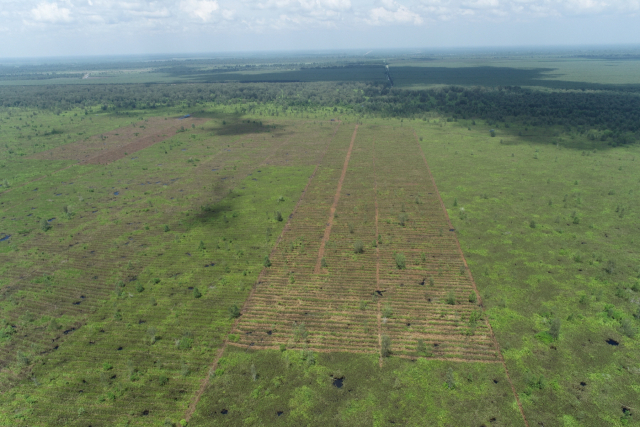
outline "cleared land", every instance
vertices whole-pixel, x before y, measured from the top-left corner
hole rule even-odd
[[[498,360],[495,345],[477,303],[477,297],[458,247],[454,231],[450,226],[411,129],[395,129],[379,126],[362,126],[348,139],[349,129],[342,129],[332,144],[271,259],[272,265],[265,270],[234,333],[238,334],[238,345],[275,348],[281,345],[325,351],[379,352],[382,334],[391,337],[394,354],[412,357],[421,355],[417,348],[419,339],[424,342],[431,357],[493,362]]]

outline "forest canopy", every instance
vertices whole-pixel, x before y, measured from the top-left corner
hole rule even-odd
[[[533,126],[563,126],[567,131],[572,129],[613,145],[627,144],[640,140],[640,97],[635,93],[603,91],[543,91],[511,86],[493,88],[449,86],[420,90],[399,89],[380,83],[344,82],[307,82],[303,83],[206,83],[172,84],[82,85],[19,86],[0,86],[0,108],[38,108],[60,112],[78,108],[87,108],[100,105],[103,110],[114,111],[180,106],[191,108],[196,104],[213,102],[219,104],[248,103],[247,111],[258,105],[270,104],[284,111],[306,112],[319,107],[336,107],[350,109],[357,113],[388,117],[418,118],[429,112],[436,112],[455,119],[482,119],[492,123],[518,122]]]

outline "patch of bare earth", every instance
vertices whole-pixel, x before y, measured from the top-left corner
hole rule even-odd
[[[163,141],[175,135],[182,127],[189,128],[192,124],[197,125],[204,123],[207,119],[189,117],[185,119],[155,117],[91,137],[85,140],[81,140],[30,156],[29,158],[47,160],[76,160],[80,163],[93,164],[107,164]]]

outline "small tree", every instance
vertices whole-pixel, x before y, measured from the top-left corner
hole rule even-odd
[[[47,232],[51,227],[51,226],[47,220],[43,218],[40,222],[40,228],[43,230],[41,231]]]
[[[557,340],[559,337],[561,326],[561,322],[560,318],[554,318],[551,323],[550,329],[548,332],[554,340]]]
[[[193,291],[193,295],[196,299],[201,297],[202,295],[198,288],[196,287],[194,287]]]
[[[283,217],[280,211],[276,211],[274,215],[275,220],[278,221],[283,221]]]
[[[475,304],[477,301],[477,296],[475,292],[471,292],[469,296],[469,302]]]
[[[268,254],[266,257],[265,255],[264,261],[263,263],[264,267],[271,267],[272,264],[270,260]]]
[[[405,256],[401,253],[396,253],[395,255],[395,259],[396,265],[398,269],[402,270],[406,268],[406,260]]]
[[[387,335],[382,335],[381,340],[381,348],[380,353],[382,357],[389,357],[391,353],[391,338]]]
[[[454,305],[456,304],[456,300],[455,295],[453,291],[450,291],[447,296],[446,303],[450,305]]]
[[[228,308],[229,316],[230,319],[234,319],[240,317],[241,313],[240,310],[236,304],[234,304]]]
[[[381,312],[383,318],[389,318],[393,315],[393,311],[391,305],[389,304],[385,304],[382,310],[382,314]]]
[[[364,251],[364,246],[362,241],[358,240],[354,243],[354,252],[357,254],[362,254]]]
[[[455,380],[455,379],[452,368],[450,368],[447,370],[445,382],[446,382],[448,388],[451,389],[455,388],[456,385]]]
[[[327,266],[328,266],[325,258],[323,257],[321,260],[321,267],[323,268],[327,268]]]
[[[407,217],[406,213],[403,212],[398,215],[398,223],[403,227],[405,226],[408,218]]]
[[[297,341],[305,341],[308,335],[308,332],[304,323],[294,324],[294,339]]]

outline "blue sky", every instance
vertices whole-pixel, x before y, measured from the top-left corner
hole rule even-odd
[[[0,57],[14,57],[172,53],[279,50],[472,47],[477,46],[525,46],[603,44],[640,44],[640,0],[378,0],[372,1],[350,0],[162,0],[0,0]]]

